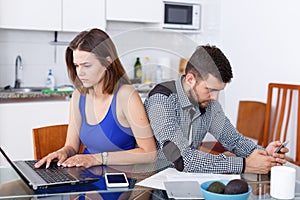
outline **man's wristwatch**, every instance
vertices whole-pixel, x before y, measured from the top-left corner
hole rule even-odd
[[[107,160],[108,154],[107,152],[103,152],[101,153],[102,157],[102,164],[105,165],[107,164]]]

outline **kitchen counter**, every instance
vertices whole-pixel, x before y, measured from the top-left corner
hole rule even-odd
[[[41,90],[35,91],[35,90],[23,92],[14,92],[9,90],[5,90],[0,88],[0,103],[7,103],[24,102],[45,101],[46,101],[69,100],[73,92],[74,91],[49,91]],[[156,85],[152,83],[150,84],[133,84],[134,88],[136,89],[143,100],[145,99],[148,93],[154,86]],[[32,86],[31,89],[33,88]]]
[[[1,92],[0,93],[0,103],[8,103],[21,102],[36,101],[40,101],[67,100],[71,97],[72,93],[72,91],[62,91],[46,93],[41,91],[39,92],[35,91],[33,92],[20,92],[22,93],[15,92],[17,93],[11,92],[7,92],[3,91]]]

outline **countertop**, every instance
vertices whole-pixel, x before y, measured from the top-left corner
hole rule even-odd
[[[20,92],[4,91],[6,90],[2,89],[0,91],[0,103],[8,103],[23,102],[44,101],[66,100],[69,100],[73,92],[74,91],[46,91],[44,90],[40,91]],[[152,83],[150,84],[133,84],[134,87],[138,92],[142,98],[147,96],[148,92],[156,85]]]
[[[40,101],[44,101],[63,100],[69,100],[72,94],[72,91],[67,91],[63,92],[63,91],[47,93],[49,92],[41,92],[43,91],[37,92],[38,91],[30,92],[19,93],[9,92],[2,92],[4,91],[0,92],[0,103],[6,103],[21,102]]]

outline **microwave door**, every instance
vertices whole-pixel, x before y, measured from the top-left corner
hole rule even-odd
[[[192,25],[193,21],[192,17],[193,13],[193,6],[177,5],[167,4],[169,5],[165,5],[165,13],[164,22],[165,24],[176,25]]]
[[[188,3],[168,2],[166,1],[164,5],[164,15],[163,28],[174,29],[198,30],[200,29],[200,17],[201,5],[199,4]]]

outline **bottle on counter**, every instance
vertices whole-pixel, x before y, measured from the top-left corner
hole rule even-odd
[[[161,70],[163,70],[161,65],[157,65],[155,77],[155,81],[157,85],[159,83],[162,82],[163,71]]]
[[[138,58],[137,56],[136,61],[134,65],[134,78],[137,79],[141,80],[142,76],[142,66],[140,60],[139,56]]]
[[[143,64],[142,73],[142,83],[147,84],[148,84],[152,83],[153,79],[152,78],[152,72],[150,60],[149,56],[146,56],[145,59],[145,63]]]
[[[161,67],[161,79],[162,81],[171,79],[172,70],[171,65],[171,61],[169,57],[160,57],[158,60],[158,65],[162,66]]]
[[[55,77],[54,77],[51,69],[49,69],[49,70],[46,83],[46,87],[50,89],[50,90],[54,90],[55,88]]]

